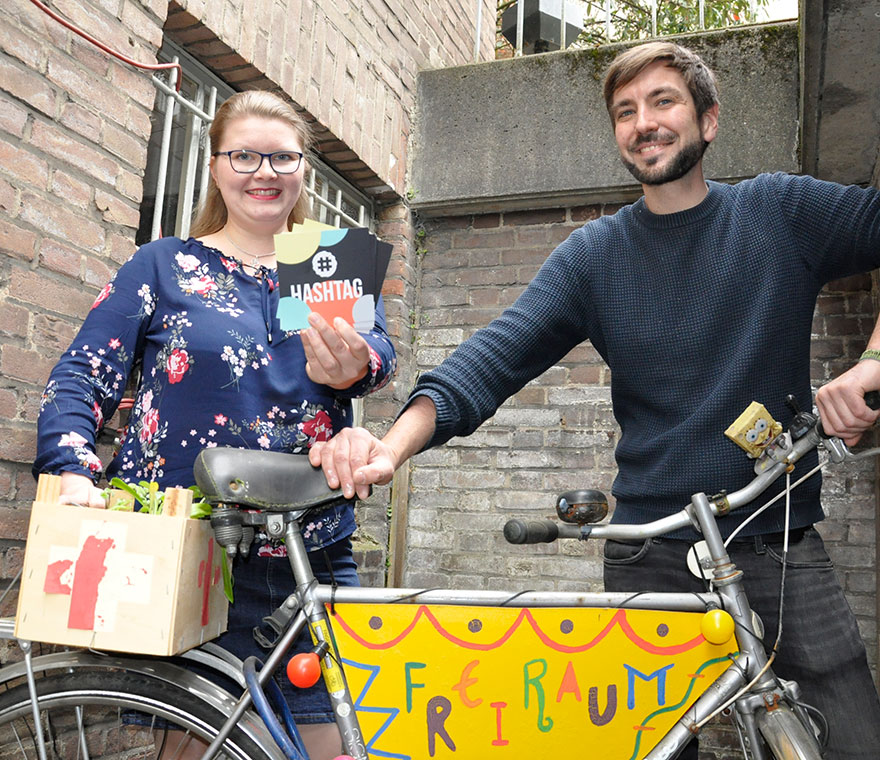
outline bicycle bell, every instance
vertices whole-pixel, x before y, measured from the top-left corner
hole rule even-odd
[[[566,492],[560,495],[557,501],[556,508],[558,517],[564,522],[582,525],[596,523],[602,520],[608,514],[608,504],[607,497],[602,492],[592,489],[581,489]]]

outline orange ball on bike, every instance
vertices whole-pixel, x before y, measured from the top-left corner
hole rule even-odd
[[[299,688],[308,688],[316,684],[321,675],[320,662],[317,654],[312,652],[297,654],[289,660],[286,669],[286,673],[288,678],[293,685]]]

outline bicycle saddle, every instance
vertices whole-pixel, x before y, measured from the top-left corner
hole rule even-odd
[[[321,469],[312,467],[307,456],[273,452],[217,447],[204,449],[197,455],[194,465],[195,480],[206,501],[213,504],[219,503],[234,504],[244,507],[282,512],[329,506],[347,501],[340,490],[330,490]]]

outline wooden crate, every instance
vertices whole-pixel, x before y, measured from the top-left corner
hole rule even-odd
[[[97,510],[58,503],[61,482],[59,476],[41,475],[31,515],[14,634],[23,639],[106,650],[172,656],[214,638],[226,629],[228,603],[223,590],[221,563],[226,557],[215,539],[209,521],[188,519],[192,493],[184,489],[168,489],[164,497],[168,514],[158,515],[126,511]]]

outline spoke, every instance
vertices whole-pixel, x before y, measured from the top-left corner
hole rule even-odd
[[[178,760],[184,756],[185,750],[192,740],[192,736],[188,730],[179,737],[177,746],[171,756],[168,760]],[[168,733],[166,730],[165,734],[167,738]],[[162,760],[166,760],[163,756]]]
[[[58,740],[57,733],[53,730],[52,717],[49,709],[45,709],[45,716],[46,728],[45,732],[47,741],[46,744],[46,756],[48,757],[49,748],[51,748],[53,757],[58,757]]]
[[[82,706],[77,705],[75,709],[77,720],[78,734],[79,740],[77,746],[77,758],[82,758],[82,760],[90,760],[86,740],[83,716],[83,711]]]
[[[22,742],[14,723],[14,722],[10,724],[17,743],[21,751],[23,757],[27,759],[27,753]]]

